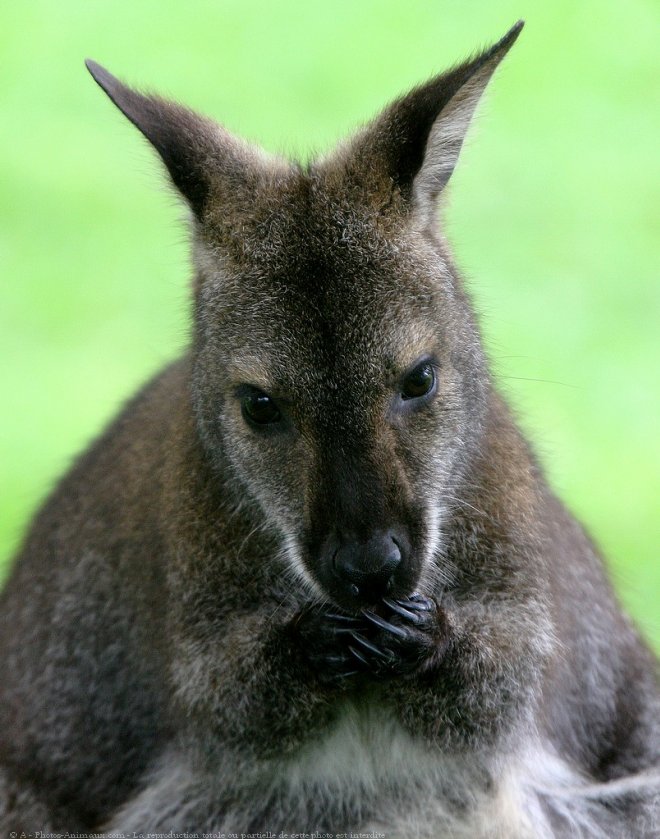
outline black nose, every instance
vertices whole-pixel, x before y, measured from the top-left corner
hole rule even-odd
[[[387,593],[390,587],[394,573],[402,560],[402,552],[390,531],[374,533],[366,542],[344,541],[333,556],[333,571],[336,577],[342,581],[352,596],[366,599],[373,598],[378,599]]]

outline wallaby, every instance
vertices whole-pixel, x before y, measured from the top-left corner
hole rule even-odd
[[[403,96],[334,152],[304,167],[261,153],[185,107],[131,90],[91,60],[87,65],[96,82],[154,146],[190,208],[194,259],[194,326],[190,350],[148,384],[74,466],[36,516],[0,600],[0,834],[103,830],[130,836],[136,833],[379,835],[394,837],[648,837],[660,835],[660,698],[655,659],[617,603],[594,545],[553,494],[492,381],[471,306],[441,233],[435,208],[456,163],[472,114],[491,75],[520,32],[522,21],[493,47]]]

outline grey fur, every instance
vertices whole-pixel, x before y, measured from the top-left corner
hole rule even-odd
[[[491,379],[473,313],[435,218],[435,203],[456,162],[468,122],[487,81],[521,29],[519,24],[491,49],[403,97],[337,151],[305,168],[259,153],[183,107],[132,91],[91,61],[88,66],[99,84],[154,145],[191,208],[195,266],[193,342],[189,352],[146,386],[61,482],[35,519],[0,600],[0,831],[308,831],[378,830],[393,837],[652,837],[660,831],[660,704],[655,660],[616,601],[592,542],[552,493]],[[401,559],[387,584],[406,608],[359,600],[337,577],[336,553],[348,544],[353,560],[371,564],[375,535],[396,542]],[[240,408],[248,385],[278,399],[282,420],[271,428],[250,427]],[[437,389],[415,403],[397,395],[406,370],[432,356]],[[333,620],[360,622],[358,655],[328,629]],[[332,672],[343,655],[359,672]],[[376,610],[369,622],[359,607]]]

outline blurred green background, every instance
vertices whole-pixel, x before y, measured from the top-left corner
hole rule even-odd
[[[181,99],[269,149],[302,156],[325,149],[400,92],[500,37],[519,16],[528,24],[493,83],[453,179],[446,224],[480,312],[494,366],[548,470],[552,482],[604,547],[620,594],[651,639],[660,647],[657,481],[660,468],[657,429],[659,411],[657,326],[659,313],[657,220],[659,172],[660,7],[656,0],[432,0],[333,0],[325,3],[234,0],[179,3],[126,0],[112,2],[32,1],[4,5],[0,19],[0,516],[0,565],[7,563],[34,508],[74,457],[141,382],[186,346],[189,267],[183,216],[146,144],[102,94],[82,67],[89,55],[125,79]]]

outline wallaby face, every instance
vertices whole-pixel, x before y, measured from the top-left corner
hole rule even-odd
[[[336,172],[321,167],[304,174],[294,171],[279,176],[278,189],[291,194],[291,209],[285,215],[268,206],[268,196],[233,221],[241,230],[248,255],[226,253],[203,223],[198,234],[198,323],[194,391],[207,446],[222,448],[248,492],[261,503],[266,518],[277,522],[285,538],[289,561],[339,604],[352,608],[376,602],[384,594],[403,596],[414,589],[442,538],[442,498],[450,496],[464,444],[479,423],[483,368],[476,335],[438,241],[415,229],[415,216],[380,215],[366,203],[344,206],[330,197],[327,182]]]
[[[437,224],[436,204],[453,170],[472,114],[487,81],[519,33],[519,23],[497,45],[404,96],[335,152],[304,167],[255,151],[214,123],[178,105],[132,91],[92,61],[87,65],[100,86],[155,147],[191,210],[195,275],[191,348],[143,389],[62,481],[37,516],[0,601],[0,834],[112,831],[107,835],[385,835],[390,839],[491,839],[660,836],[660,698],[652,656],[618,606],[594,545],[553,494],[490,378],[475,319]]]

